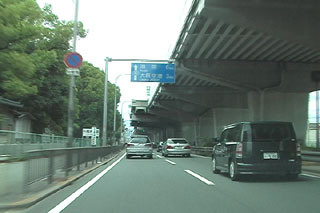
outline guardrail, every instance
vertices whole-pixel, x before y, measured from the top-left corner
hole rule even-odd
[[[121,150],[124,146],[111,146],[109,147],[86,147],[76,148],[54,149],[40,150],[30,151],[26,152],[27,156],[27,160],[25,170],[25,191],[28,191],[28,186],[40,180],[47,179],[48,184],[53,182],[58,171],[60,171],[60,175],[58,175],[61,179],[61,171],[64,175],[64,177],[68,177],[72,169],[75,168],[78,172],[81,166],[87,167],[89,162],[93,164],[103,160],[105,158],[110,154],[115,153]]]
[[[320,162],[320,152],[310,151],[302,151],[301,153],[303,162],[304,161],[309,161]],[[213,147],[192,147],[192,152],[196,154],[207,156],[210,156],[211,158],[212,152]]]

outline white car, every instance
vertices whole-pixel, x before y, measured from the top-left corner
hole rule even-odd
[[[163,144],[162,149],[162,155],[166,157],[170,155],[180,155],[190,157],[191,153],[191,147],[187,140],[184,138],[170,138]]]
[[[145,136],[146,137],[139,136],[141,137],[133,137],[127,145],[126,150],[126,155],[127,159],[131,157],[132,156],[146,156],[151,159],[153,158],[153,149],[151,141],[150,141],[149,137]]]

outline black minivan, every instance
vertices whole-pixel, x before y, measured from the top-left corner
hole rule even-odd
[[[261,122],[244,122],[232,124],[225,127],[220,138],[216,138],[218,143],[214,146],[212,156],[212,168],[214,173],[218,173],[222,171],[228,172],[232,180],[236,180],[239,179],[240,175],[249,174],[268,174],[285,175],[290,179],[296,179],[301,172],[301,152],[299,142],[298,144],[292,122],[266,121]]]

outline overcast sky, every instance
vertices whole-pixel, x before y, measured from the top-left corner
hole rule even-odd
[[[108,57],[116,59],[169,59],[172,49],[176,42],[188,11],[193,0],[79,0],[79,13],[78,20],[84,23],[84,28],[88,30],[88,34],[86,38],[78,40],[76,49],[83,57],[83,59],[104,70],[106,65],[104,59]],[[130,101],[133,99],[147,99],[146,92],[146,86],[151,86],[152,90],[156,87],[157,83],[130,83],[130,75],[125,75],[118,78],[117,84],[121,90],[122,96],[120,104],[118,108],[121,112],[121,106],[124,101]],[[75,0],[36,0],[41,8],[46,3],[52,5],[53,11],[61,20],[74,20]],[[121,74],[130,74],[131,70],[130,63],[120,62],[111,62],[109,65],[109,81],[114,83],[117,76]],[[123,104],[124,114],[127,112],[129,102]],[[125,119],[129,119],[127,114]]]
[[[168,59],[176,42],[188,11],[193,0],[79,0],[79,21],[83,22],[84,26],[89,32],[86,38],[78,40],[77,45],[77,51],[82,55],[85,60],[104,70],[105,66],[104,58],[108,57],[116,59],[134,58],[139,59]],[[126,121],[128,118],[128,103],[133,99],[147,99],[146,92],[146,86],[151,86],[152,90],[156,88],[157,83],[130,83],[130,75],[125,75],[118,78],[117,85],[120,87],[122,95],[121,102],[117,108],[121,111],[122,102]],[[75,0],[37,0],[38,4],[43,7],[45,3],[52,4],[53,12],[62,20],[74,20]],[[111,62],[109,65],[109,81],[114,83],[117,76],[121,74],[130,74],[131,70],[130,63],[120,62]],[[311,95],[309,106],[310,121],[315,123],[315,95]]]

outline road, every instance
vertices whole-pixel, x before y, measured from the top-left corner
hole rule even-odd
[[[27,213],[46,212],[65,212],[69,213],[90,212],[127,213],[160,212],[178,213],[199,212],[238,212],[264,212],[268,213],[273,212],[289,213],[300,212],[319,212],[320,182],[320,177],[303,174],[295,181],[289,181],[283,178],[273,178],[253,177],[247,178],[240,182],[232,182],[226,174],[213,174],[211,170],[211,159],[193,155],[191,158],[173,157],[165,158],[154,152],[154,159],[144,159],[138,158],[126,159],[123,155],[117,159],[85,176],[76,182],[26,210],[12,211],[7,212],[23,212]]]

